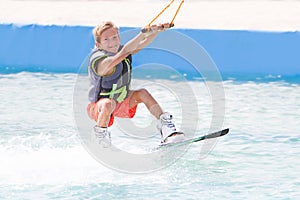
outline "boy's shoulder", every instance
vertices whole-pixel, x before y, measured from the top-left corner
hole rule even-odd
[[[96,48],[92,50],[90,54],[90,61],[91,61],[97,58],[101,57],[105,57],[109,56],[107,53]]]

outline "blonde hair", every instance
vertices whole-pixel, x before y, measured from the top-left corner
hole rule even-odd
[[[105,21],[103,22],[98,25],[93,29],[93,33],[95,42],[96,42],[100,43],[101,39],[101,34],[105,31],[110,28],[114,28],[119,31],[119,29],[113,22],[109,21]]]

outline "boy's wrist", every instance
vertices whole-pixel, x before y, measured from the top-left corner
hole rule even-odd
[[[153,31],[151,28],[152,27],[145,27],[141,29],[141,33],[146,34]]]

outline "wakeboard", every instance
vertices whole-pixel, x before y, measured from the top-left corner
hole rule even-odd
[[[208,139],[210,139],[220,137],[225,135],[229,132],[229,128],[225,129],[223,129],[223,130],[207,134],[207,135],[200,136],[192,138],[177,142],[171,143],[162,143],[158,146],[161,147],[172,147],[185,145],[201,141]]]

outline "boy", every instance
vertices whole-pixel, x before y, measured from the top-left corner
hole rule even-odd
[[[89,117],[98,123],[94,128],[94,134],[105,147],[111,145],[110,133],[107,128],[112,125],[115,117],[130,118],[134,118],[138,103],[144,103],[147,108],[158,120],[158,129],[161,131],[162,143],[166,143],[178,141],[184,139],[184,134],[177,129],[172,121],[172,116],[168,112],[164,112],[157,102],[146,89],[130,90],[131,75],[132,67],[132,59],[131,55],[137,52],[152,42],[159,32],[163,31],[167,28],[171,28],[169,23],[159,27],[154,25],[144,31],[142,31],[135,37],[123,46],[120,43],[119,29],[111,22],[105,22],[95,27],[93,31],[95,42],[95,48],[91,54],[89,62],[89,77],[90,81],[89,98],[90,103],[88,105],[87,110]]]

